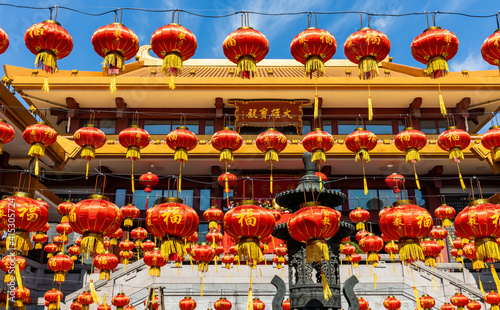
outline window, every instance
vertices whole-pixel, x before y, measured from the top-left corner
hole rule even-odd
[[[307,133],[311,132],[311,121],[309,120],[303,120],[302,135],[306,135]]]
[[[125,205],[126,197],[126,190],[124,189],[117,189],[115,193],[115,198],[114,203],[119,207],[120,207]]]
[[[375,121],[370,121],[366,123],[366,130],[373,132],[375,135],[380,134],[393,134],[392,121],[388,120],[379,120]]]
[[[447,127],[447,124],[445,120],[420,120],[420,130],[426,134],[438,134],[445,131]]]
[[[193,196],[194,192],[193,189],[184,189],[179,193],[178,198],[179,198],[183,200],[183,204],[185,204],[191,207],[193,207]],[[170,193],[170,197],[177,197],[177,190],[171,190]],[[167,192],[166,190],[163,196],[168,197]]]
[[[392,203],[398,200],[396,195],[393,190],[387,189],[369,189],[366,196],[363,189],[348,189],[348,198],[349,210],[353,210],[358,206],[368,210],[377,210],[382,208],[387,205],[392,205]],[[402,191],[399,195],[399,200],[404,199],[405,195]],[[409,197],[408,192],[406,189],[406,197]],[[421,195],[419,200],[421,204],[422,202]]]
[[[338,134],[341,135],[347,135],[351,133],[357,128],[356,123],[355,121],[338,121]]]
[[[205,120],[204,123],[205,129],[204,127],[205,133],[203,134],[208,135],[213,135],[214,133],[214,121],[212,120]]]
[[[154,135],[159,135],[157,134],[165,135],[180,126],[180,121],[176,120],[144,120],[144,128],[149,134]],[[186,121],[185,126],[191,131],[195,134],[199,134],[199,121]],[[212,133],[213,131],[213,120],[212,123]]]
[[[116,133],[116,120],[102,119],[98,119],[94,121],[94,126],[98,128],[108,135],[112,135]],[[84,127],[88,125],[90,123],[88,119],[80,119],[80,127]]]
[[[332,132],[332,121],[330,120],[325,120],[323,121],[322,122],[322,127],[323,131],[325,131],[331,134]]]
[[[148,195],[144,192],[140,190],[136,190],[133,196],[133,204],[140,210],[145,210],[146,208],[146,203]],[[149,199],[147,209],[151,208],[155,203],[155,199],[162,197],[162,190],[152,190],[149,194]]]
[[[398,120],[398,132],[402,132],[406,127],[405,125],[405,121],[403,120]]]
[[[210,208],[211,203],[210,194],[210,189],[200,189],[200,211],[204,211]]]
[[[209,230],[208,228],[208,224],[204,224],[200,223],[198,227],[198,242],[206,242],[206,234],[207,234]]]

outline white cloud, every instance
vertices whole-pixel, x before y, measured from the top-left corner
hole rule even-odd
[[[450,71],[460,71],[465,70],[472,71],[491,70],[495,68],[488,64],[482,57],[479,53],[474,53],[471,51],[469,51],[468,55],[465,59],[461,59],[451,60],[449,63],[449,67]]]

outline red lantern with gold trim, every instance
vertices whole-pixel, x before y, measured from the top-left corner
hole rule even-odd
[[[285,310],[290,310],[290,299],[288,298],[284,301],[283,301],[282,305],[282,309]]]
[[[125,306],[126,306],[129,304],[130,300],[130,298],[126,295],[123,293],[118,293],[117,295],[112,298],[111,302],[116,308],[116,310],[123,310]]]
[[[258,298],[253,298],[252,307],[253,305],[253,310],[264,310],[265,308],[265,303],[263,302]]]
[[[180,310],[193,310],[195,309],[197,305],[195,300],[188,296],[184,298],[179,302],[179,306]],[[217,307],[216,310],[218,310]]]
[[[369,232],[365,230],[361,230],[356,233],[356,240],[359,242],[366,236],[370,233]]]
[[[386,177],[385,182],[386,185],[393,190],[394,193],[400,193],[402,188],[404,187],[405,180],[404,176],[401,175],[396,173],[392,173],[392,174]]]
[[[0,264],[0,269],[5,273],[4,282],[7,283],[14,281],[14,282],[21,278],[20,272],[24,270],[27,265],[26,260],[22,256],[14,255],[6,255],[1,259]],[[15,273],[11,273],[13,268]]]
[[[104,235],[108,235],[114,232],[121,226],[122,220],[122,214],[119,208],[114,204],[109,201],[107,197],[100,195],[90,195],[89,198],[78,202],[69,214],[69,223],[76,233],[82,234],[81,253],[93,253],[100,254],[104,252]]]
[[[370,233],[367,235],[359,241],[359,246],[362,251],[366,253],[367,253],[367,262],[372,264],[374,266],[378,266],[379,256],[377,252],[379,252],[384,246],[384,244],[383,239],[371,233]]]
[[[219,185],[223,186],[226,193],[230,193],[231,192],[231,188],[237,184],[237,176],[231,173],[227,172],[225,172],[218,177],[218,181]],[[229,199],[225,199],[227,200],[228,207],[229,205]]]
[[[406,162],[413,164],[415,179],[417,187],[420,191],[420,185],[415,165],[416,163],[420,162],[420,156],[419,151],[426,146],[427,142],[427,138],[425,134],[421,131],[415,129],[411,127],[407,127],[401,132],[397,134],[394,140],[394,145],[401,151],[405,151],[406,155]]]
[[[95,150],[101,148],[106,142],[106,136],[103,131],[96,127],[92,124],[87,124],[87,126],[79,129],[73,134],[74,142],[82,148],[81,157],[87,160],[86,173],[86,177],[88,178],[89,163],[91,159],[95,159]]]
[[[198,144],[198,140],[195,134],[189,130],[186,126],[181,126],[172,131],[167,135],[166,140],[167,145],[173,150],[175,151],[174,156],[174,160],[180,163],[179,170],[178,191],[181,192],[181,185],[182,167],[188,160],[188,152],[194,149]]]
[[[227,211],[223,219],[223,224],[224,230],[228,235],[237,240],[239,245],[238,250],[239,258],[254,266],[263,259],[263,255],[259,245],[259,240],[268,236],[272,233],[275,225],[275,218],[265,208],[258,206],[256,201],[249,200],[247,201],[241,201],[239,206]]]
[[[226,269],[231,269],[231,265],[235,260],[234,256],[232,254],[226,253],[221,257],[221,261],[224,265]]]
[[[8,49],[9,45],[9,40],[8,36],[5,31],[1,28],[0,29],[0,54],[2,54]]]
[[[318,128],[308,133],[303,139],[302,142],[303,147],[309,152],[313,154],[311,161],[317,163],[322,163],[326,161],[325,151],[326,153],[332,148],[334,144],[334,140],[332,135]]]
[[[350,262],[352,259],[352,254],[356,253],[356,248],[353,246],[349,244],[345,244],[342,249],[341,253],[345,255],[345,257],[346,261]]]
[[[140,184],[145,187],[144,191],[145,193],[146,191],[147,195],[145,206],[146,211],[148,207],[149,198],[149,194],[152,192],[152,187],[157,185],[159,183],[159,179],[158,176],[150,172],[147,173],[142,175],[141,175],[139,179]]]
[[[456,213],[455,209],[452,207],[445,204],[442,204],[435,210],[434,214],[436,217],[442,221],[442,226],[445,227],[450,227],[452,226],[451,219],[455,218]]]
[[[485,40],[481,48],[481,53],[484,60],[490,64],[495,66],[499,66],[500,66],[500,48],[498,44],[498,41],[500,37],[500,32],[498,28],[496,31],[487,38]],[[499,67],[499,71],[500,71],[500,67]]]
[[[439,254],[440,254],[443,247],[437,242],[428,238],[427,238],[420,242],[420,244],[424,256],[425,258],[425,265],[428,266],[435,267],[436,265],[436,259]]]
[[[53,243],[50,243],[44,246],[44,250],[47,254],[47,258],[51,258],[53,255],[53,254],[57,252],[57,245]]]
[[[358,128],[346,137],[345,142],[346,147],[352,152],[355,153],[355,162],[363,162],[363,176],[364,190],[365,196],[368,192],[368,188],[366,179],[365,174],[364,163],[370,161],[369,151],[374,149],[377,145],[377,138],[375,134],[362,128]]]
[[[355,253],[351,255],[351,261],[353,265],[354,268],[358,268],[358,265],[362,258],[360,254],[356,253]]]
[[[58,134],[53,128],[42,123],[38,123],[36,124],[30,125],[24,130],[23,135],[23,139],[28,143],[32,145],[28,153],[29,156],[36,158],[35,167],[35,174],[39,176],[39,166],[38,159],[45,156],[45,147],[51,145],[56,142]]]
[[[149,307],[149,303],[151,305],[151,309],[154,310],[157,310],[159,306],[158,300],[159,302],[159,300],[157,296],[155,296],[154,299],[146,299],[144,302],[144,309],[150,309]]]
[[[19,286],[14,289],[14,297],[15,299],[14,306],[19,308],[19,310],[24,310],[25,308],[25,301],[30,299],[30,291],[28,288]],[[12,298],[12,292],[11,294],[10,292],[11,296]]]
[[[77,298],[77,302],[81,304],[82,306],[82,310],[89,310],[89,305],[93,303],[94,302],[91,294],[90,291],[84,291],[84,292],[80,294]]]
[[[61,223],[62,222],[68,222],[69,220],[68,216],[71,210],[74,208],[75,204],[68,200],[64,202],[63,202],[57,206],[57,209],[58,213],[62,215]]]
[[[223,51],[225,56],[232,62],[237,64],[237,75],[248,79],[254,76],[257,73],[256,64],[263,60],[269,51],[269,43],[266,37],[258,31],[250,27],[240,27],[226,37],[223,43]]]
[[[130,232],[130,237],[134,240],[134,244],[137,249],[141,248],[143,243],[142,240],[146,239],[148,235],[148,234],[147,230],[141,227],[137,227]]]
[[[13,128],[2,119],[0,117],[0,154],[2,154],[2,148],[3,144],[11,142],[13,140],[15,136],[15,132]],[[3,30],[2,31],[0,27],[0,37],[1,37],[1,33]],[[1,39],[0,40],[0,48],[1,46]],[[0,54],[2,53],[1,51]]]
[[[500,126],[493,126],[489,128],[489,129],[481,138],[481,145],[487,149],[491,151],[491,155],[493,162],[497,162],[500,161]],[[1,138],[1,134],[0,132],[0,136]]]
[[[219,222],[223,219],[224,215],[223,211],[215,206],[210,206],[210,208],[204,211],[203,216],[205,220],[209,221],[209,227],[208,225],[209,230],[214,229],[218,229],[218,225],[217,222]]]
[[[32,240],[35,244],[34,249],[42,249],[44,243],[48,241],[48,237],[45,233],[41,232],[37,232],[37,233],[32,235]]]
[[[278,154],[286,148],[288,142],[286,136],[273,128],[270,128],[258,135],[256,139],[256,146],[260,151],[265,153],[265,162],[270,164],[271,168],[270,179],[270,193],[273,193],[273,178],[272,174],[273,164],[277,163],[279,159]]]
[[[140,210],[134,205],[130,203],[124,206],[120,209],[122,213],[122,215],[124,219],[123,225],[126,227],[132,227],[133,225],[133,220],[140,216]]]
[[[396,298],[394,296],[390,296],[383,301],[383,305],[386,309],[391,310],[395,310],[400,309],[401,305],[401,301],[400,301]]]
[[[66,272],[67,272],[73,268],[74,263],[70,256],[67,255],[61,252],[54,256],[49,259],[47,263],[48,267],[55,273],[54,277],[54,281],[60,283],[65,281],[65,276]]]
[[[147,240],[143,242],[141,248],[144,252],[147,252],[153,250],[155,248],[155,244],[154,242],[150,240]]]
[[[464,159],[463,149],[465,149],[470,145],[471,139],[470,135],[465,131],[461,129],[451,126],[444,132],[439,135],[437,142],[438,146],[443,150],[449,152],[449,161],[456,161],[459,174],[460,182],[465,191],[465,185],[463,181],[459,166],[460,161]]]
[[[230,301],[223,297],[222,297],[214,303],[214,309],[217,310],[230,310],[232,306],[232,304]],[[193,310],[194,308],[190,309],[185,309],[188,310]]]
[[[49,303],[48,310],[52,310],[59,309],[60,302],[62,301],[63,297],[63,293],[59,290],[52,288],[51,290],[47,291],[44,295],[44,297],[45,301]]]
[[[474,246],[474,242],[471,242],[466,244],[463,248],[463,253],[465,257],[472,261],[472,265],[473,269],[477,270],[485,268],[485,266],[484,262],[477,259],[476,251]]]
[[[420,307],[424,309],[425,310],[429,310],[435,306],[435,299],[430,296],[426,294],[419,298]]]
[[[485,294],[483,298],[484,302],[491,305],[491,310],[497,310],[499,309],[500,299],[500,294],[497,292],[492,290]]]
[[[213,134],[211,141],[212,146],[218,151],[220,152],[220,156],[219,160],[227,164],[233,161],[233,152],[238,150],[242,146],[243,140],[241,136],[237,132],[233,130],[229,127],[224,127],[223,129]]]
[[[358,297],[359,309],[360,310],[367,310],[369,306],[368,302],[362,297]]]
[[[436,239],[437,243],[444,247],[445,245],[444,238],[445,240],[448,235],[448,232],[444,227],[440,226],[434,226],[429,234],[431,238]]]
[[[134,181],[134,174],[133,170],[135,161],[140,159],[140,150],[148,146],[150,142],[150,136],[148,132],[137,125],[131,125],[130,127],[123,130],[119,133],[119,143],[125,148],[127,148],[126,157],[132,159],[132,192],[136,191],[135,190]]]
[[[469,303],[469,298],[464,295],[460,293],[455,293],[455,295],[450,298],[450,300],[451,304],[457,307],[457,310],[464,310],[466,305]]]
[[[212,247],[216,248],[218,244],[220,244],[221,243],[223,239],[223,235],[216,229],[210,229],[210,230],[206,235],[206,242],[212,245]]]
[[[336,41],[333,35],[327,31],[322,29],[317,29],[313,27],[306,29],[295,36],[291,43],[290,47],[291,53],[294,59],[304,65],[305,65],[305,75],[311,77],[314,72],[316,72],[317,76],[321,76],[325,73],[324,63],[331,59],[334,55],[336,51],[337,45]]]
[[[477,302],[479,301],[471,300],[467,305],[467,309],[470,310],[480,310],[482,308],[481,303]]]
[[[201,244],[193,247],[192,252],[193,259],[195,259],[198,264],[198,271],[199,271],[203,272],[208,271],[208,266],[210,262],[214,260],[215,254],[215,249],[209,245],[205,243],[201,243]]]
[[[120,228],[117,229],[117,230],[105,236],[105,240],[107,237],[109,240],[108,244],[109,243],[108,247],[113,245],[113,246],[118,244],[118,239],[121,239],[123,236],[123,230]],[[107,249],[106,247],[105,245],[105,249]]]
[[[63,241],[67,241],[68,239],[68,237],[66,237],[74,231],[69,223],[70,222],[61,222],[63,223],[59,223],[56,227],[56,231],[62,236]]]
[[[68,247],[68,254],[71,255],[71,259],[74,261],[76,261],[77,260],[79,255],[80,255],[80,247],[75,245]]]
[[[73,48],[73,41],[71,36],[56,20],[48,20],[35,24],[29,28],[28,28],[24,36],[24,40],[27,47],[32,53],[36,55],[35,66],[49,73],[58,72],[57,61],[69,55]],[[42,89],[47,92],[49,91],[47,77],[45,77],[44,85]]]
[[[70,309],[73,310],[81,310],[83,309],[82,305],[78,302],[74,302],[70,305]]]
[[[455,310],[455,307],[449,303],[447,302],[445,302],[440,308],[440,310]]]
[[[419,260],[424,261],[425,258],[422,252],[422,249],[419,243],[419,239],[423,238],[429,234],[432,229],[432,218],[427,210],[414,204],[409,200],[401,200],[396,202],[394,207],[383,213],[379,222],[382,233],[392,240],[399,240],[398,244],[400,249],[399,256],[402,261],[406,261]]]
[[[176,23],[172,23],[159,28],[152,34],[151,41],[151,46],[153,51],[158,57],[163,59],[162,69],[162,73],[170,77],[168,85],[170,89],[175,89],[174,78],[182,73],[183,62],[191,58],[195,54],[197,47],[197,42],[196,38],[192,32],[186,28]]]
[[[149,251],[144,254],[144,263],[150,267],[149,270],[149,275],[151,276],[155,276],[159,277],[160,275],[160,269],[167,264],[168,260],[163,258],[160,250],[156,248],[157,249],[151,250]]]
[[[182,200],[171,196],[166,202],[158,205],[151,209],[146,216],[146,225],[149,232],[158,238],[162,238],[161,248],[161,252],[164,259],[168,259],[171,254],[176,254],[182,258],[187,254],[185,248],[182,238],[190,236],[198,229],[199,221],[197,213],[190,207],[184,204]]]
[[[134,58],[139,49],[139,43],[138,38],[134,32],[120,23],[116,22],[99,28],[94,32],[91,42],[96,53],[100,56],[104,58],[103,66],[103,70],[107,70],[108,75],[115,75],[120,73],[125,68],[125,61]],[[113,76],[110,88],[111,93],[116,92],[116,84],[114,76]]]
[[[364,209],[360,207],[356,207],[355,209],[350,212],[349,216],[350,220],[356,224],[356,230],[365,230],[365,225],[364,223],[369,220],[370,216],[370,215],[369,211]]]
[[[386,252],[390,254],[391,261],[392,259],[393,261],[396,257],[396,255],[399,251],[399,247],[397,243],[396,244],[394,240],[391,240],[387,242],[384,248]]]

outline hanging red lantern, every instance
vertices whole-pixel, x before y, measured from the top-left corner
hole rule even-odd
[[[198,140],[195,134],[189,130],[184,126],[180,126],[176,128],[178,129],[172,131],[167,135],[166,140],[167,145],[173,150],[175,151],[174,156],[174,161],[180,162],[179,168],[178,191],[181,192],[182,167],[188,160],[188,152],[194,149],[198,144]]]
[[[140,159],[140,150],[148,146],[150,142],[150,136],[148,132],[137,125],[131,125],[130,127],[123,130],[119,133],[119,143],[125,148],[127,148],[126,157],[132,159],[132,171],[131,175],[132,183],[132,194],[135,190],[134,181],[134,162]]]
[[[272,260],[276,265],[276,269],[278,269],[278,270],[283,268],[283,264],[286,262],[285,257],[276,255],[274,255],[272,259]]]
[[[356,233],[356,240],[359,242],[366,236],[370,233],[369,232],[365,230],[361,230]]]
[[[11,142],[14,138],[15,136],[15,132],[13,128],[2,119],[0,117],[0,156],[2,153],[2,148],[3,144]],[[0,50],[2,46],[1,43],[1,37],[3,30],[2,31],[0,27]],[[1,51],[0,54],[2,53]]]
[[[34,248],[35,250],[40,249],[42,249],[44,243],[48,241],[48,237],[45,233],[41,232],[37,232],[37,233],[32,235],[32,240],[35,244]]]
[[[427,210],[414,204],[409,200],[401,200],[396,202],[396,206],[390,209],[381,216],[379,222],[382,233],[392,240],[399,240],[398,244],[400,248],[399,252],[399,256],[402,261],[420,260],[423,261],[425,257],[424,256],[418,239],[423,238],[429,234],[432,229],[432,218]]]
[[[143,242],[141,248],[144,252],[148,252],[154,249],[155,248],[155,244],[154,242],[150,240],[147,240]]]
[[[394,140],[394,145],[401,151],[406,151],[406,163],[413,163],[414,173],[415,179],[417,187],[420,191],[420,184],[418,180],[418,177],[415,164],[420,162],[420,156],[419,151],[426,146],[427,142],[427,138],[425,134],[421,131],[415,129],[411,127],[407,127],[401,132],[397,134]]]
[[[0,54],[2,54],[8,49],[9,45],[9,40],[8,36],[4,30],[0,28]]]
[[[117,230],[105,236],[105,238],[108,238],[109,240],[109,246],[113,245],[113,246],[118,244],[118,239],[121,239],[123,236],[123,230],[120,228],[117,229]],[[123,217],[123,212],[122,215]],[[106,249],[106,246],[105,247]]]
[[[210,262],[214,260],[215,254],[215,249],[209,245],[205,243],[201,243],[201,244],[193,248],[192,252],[193,258],[197,261],[198,265],[198,271],[199,271],[203,272],[208,271],[208,266]]]
[[[22,256],[16,255],[6,255],[1,259],[0,264],[0,269],[5,272],[4,283],[8,283],[12,281],[15,282],[21,278],[20,272],[24,270],[27,265],[26,260]]]
[[[101,148],[106,142],[106,136],[103,131],[97,128],[92,124],[87,124],[87,126],[79,129],[73,134],[74,142],[82,148],[81,157],[87,160],[86,173],[86,177],[88,180],[88,173],[90,160],[95,158],[95,150]]]
[[[467,309],[470,310],[480,310],[482,308],[481,303],[477,302],[479,301],[471,300],[467,305]]]
[[[57,245],[58,247],[58,251],[64,251],[64,246],[69,243],[69,241],[61,235],[57,235],[53,237],[53,243]]]
[[[132,227],[133,225],[133,220],[140,216],[140,210],[132,204],[131,203],[124,206],[120,209],[122,213],[122,215],[124,219],[123,225],[126,227]]]
[[[491,310],[497,310],[499,309],[500,299],[500,294],[497,292],[492,290],[485,294],[483,299],[485,303],[490,304],[491,306]]]
[[[130,232],[130,236],[134,241],[135,247],[139,249],[140,248],[141,248],[143,243],[142,240],[146,239],[148,235],[148,234],[147,230],[141,227],[137,227]]]
[[[441,204],[435,211],[434,214],[436,217],[442,221],[442,226],[445,227],[450,227],[452,226],[451,219],[455,217],[456,213],[455,209],[452,207],[445,204]]]
[[[484,262],[478,259],[477,258],[475,247],[473,242],[471,242],[466,244],[463,248],[463,253],[465,257],[472,261],[472,265],[473,269],[477,270],[485,268]]]
[[[374,149],[377,145],[377,138],[375,134],[362,128],[358,128],[346,137],[345,142],[346,147],[352,152],[355,153],[355,162],[363,162],[363,174],[364,192],[366,196],[368,193],[368,188],[366,179],[365,174],[364,163],[370,161],[369,151]]]
[[[311,161],[320,164],[326,161],[325,151],[326,153],[332,148],[334,144],[334,140],[332,135],[321,129],[317,128],[310,132],[303,138],[302,143],[303,147],[309,152],[313,154]]]
[[[420,244],[424,256],[425,258],[425,265],[428,266],[435,267],[436,265],[436,259],[439,255],[440,254],[443,247],[437,242],[428,238],[427,238],[420,242]],[[428,307],[423,307],[426,308]]]
[[[157,296],[155,296],[153,301],[152,297],[151,299],[146,299],[144,302],[144,309],[148,309],[157,310],[159,306],[158,300],[159,302],[159,300]]]
[[[422,310],[428,310],[432,309],[435,305],[435,299],[430,296],[426,294],[425,294],[420,297],[419,299],[420,307],[424,309]]]
[[[67,236],[73,232],[73,230],[71,226],[68,222],[61,222],[63,223],[59,223],[56,227],[56,231],[62,236],[63,241],[68,241],[68,237]]]
[[[221,259],[222,264],[224,264],[226,269],[231,269],[231,264],[233,264],[235,260],[234,256],[231,254],[227,253],[223,255]]]
[[[237,180],[238,178],[234,174],[227,172],[225,172],[218,177],[218,184],[224,187],[224,191],[228,194],[231,192],[231,188],[237,184]],[[227,200],[228,210],[229,208],[229,199],[228,195],[226,199]]]
[[[13,196],[7,198],[0,201],[0,229],[11,232],[13,231],[11,225],[14,224],[15,229],[15,233],[8,233],[6,240],[7,250],[12,249],[26,253],[33,248],[29,233],[39,231],[43,229],[48,221],[48,210],[40,206],[29,194],[21,192],[15,192]]]
[[[210,208],[204,211],[203,216],[207,222],[208,220],[209,222],[209,227],[208,225],[209,230],[214,229],[218,229],[218,223],[216,222],[220,222],[223,218],[224,214],[223,211],[215,206],[210,206]]]
[[[58,205],[57,208],[58,213],[62,215],[61,223],[62,222],[68,222],[69,220],[68,216],[70,212],[74,207],[75,204],[68,200]]]
[[[167,264],[168,260],[163,258],[160,250],[156,249],[152,250],[150,250],[144,254],[144,263],[150,267],[149,270],[149,275],[159,277],[160,275],[160,269]]]
[[[52,288],[51,290],[47,291],[44,295],[44,297],[45,301],[49,303],[48,310],[52,310],[59,309],[60,305],[60,301],[61,302],[63,297],[63,293],[59,290]]]
[[[253,298],[252,307],[253,305],[253,310],[264,310],[265,308],[265,303],[263,302],[258,298]]]
[[[123,263],[125,267],[125,271],[126,271],[127,265],[129,262],[133,257],[133,252],[129,250],[123,250],[119,252],[119,256],[122,260],[122,264]]]
[[[74,261],[76,261],[77,260],[79,255],[80,255],[80,247],[75,245],[74,245],[68,248],[68,254],[71,255],[71,259]]]
[[[485,148],[491,151],[491,155],[493,162],[497,162],[500,161],[500,126],[493,126],[489,128],[489,129],[481,138],[481,145]],[[1,134],[0,132],[0,136],[1,138]]]
[[[19,286],[14,289],[14,297],[15,301],[14,302],[14,306],[19,308],[19,310],[25,310],[24,300],[25,302],[29,297],[30,299],[30,291],[28,288]],[[10,294],[12,298],[12,291]]]
[[[149,195],[152,191],[152,187],[157,185],[159,183],[159,179],[158,176],[150,172],[147,173],[142,175],[141,175],[139,179],[140,184],[145,187],[144,192],[145,192],[147,193],[147,197],[145,207],[146,211],[148,207]]]
[[[74,302],[70,305],[70,309],[73,310],[82,310],[83,307],[82,306],[80,303],[75,301],[76,302]]]
[[[220,244],[221,243],[223,239],[223,235],[216,229],[210,229],[210,230],[206,235],[206,242],[212,245],[212,247],[216,248],[218,244]]]
[[[84,292],[80,294],[77,298],[77,302],[81,304],[82,306],[82,310],[89,310],[89,305],[93,303],[94,302],[91,294],[90,291],[84,291]]]
[[[269,51],[269,43],[266,37],[258,31],[250,27],[241,27],[234,31],[226,37],[223,43],[223,51],[225,56],[232,62],[237,64],[237,69],[236,74],[241,77],[249,79],[257,73],[256,64],[263,60]]]
[[[358,268],[358,265],[362,258],[360,254],[356,253],[355,253],[351,255],[351,261],[353,265],[354,268]]]
[[[53,243],[50,243],[44,246],[44,250],[47,254],[47,258],[50,258],[54,255],[52,254],[57,252],[57,245]]]
[[[127,239],[123,240],[119,243],[119,248],[122,250],[126,250],[131,251],[133,250],[135,246],[134,243]]]
[[[125,306],[126,306],[129,304],[130,300],[130,298],[126,295],[123,293],[118,293],[117,295],[112,298],[111,302],[116,308],[116,310],[123,310]]]
[[[131,305],[129,305],[125,307],[124,310],[136,310],[136,308]]]
[[[192,235],[198,229],[199,221],[197,213],[190,207],[182,203],[181,199],[170,197],[167,201],[152,208],[146,216],[146,225],[149,232],[157,238],[162,238],[161,251],[163,258],[167,259],[172,254],[176,254],[183,258],[187,254],[185,248],[182,238]]]
[[[356,207],[355,209],[350,212],[349,217],[352,222],[356,223],[356,230],[365,230],[365,225],[364,223],[369,220],[370,216],[370,215],[369,211],[364,209],[360,207]]]
[[[272,174],[273,164],[277,163],[279,159],[278,154],[286,148],[288,142],[286,136],[273,128],[269,128],[264,132],[258,135],[256,139],[256,146],[260,151],[265,153],[265,162],[270,164],[271,168],[270,179],[270,193],[273,193],[273,178]]]
[[[360,310],[367,310],[369,307],[369,305],[367,301],[362,297],[358,297],[359,309]]]
[[[36,158],[35,167],[35,175],[39,175],[39,164],[38,159],[45,156],[45,147],[51,145],[56,142],[57,137],[58,133],[52,128],[42,123],[38,123],[36,124],[30,125],[24,130],[23,135],[23,139],[28,143],[32,145],[28,153],[29,156]]]
[[[158,57],[163,59],[162,72],[166,75],[170,77],[168,85],[170,89],[175,89],[174,78],[182,73],[183,62],[189,59],[194,55],[197,48],[197,43],[196,38],[192,32],[186,28],[176,23],[172,23],[159,28],[152,34],[151,43],[152,50]]]
[[[228,164],[234,160],[233,153],[239,149],[242,145],[243,141],[242,137],[235,131],[228,127],[224,127],[223,129],[213,134],[211,141],[212,146],[218,151],[220,152],[220,161],[226,163],[226,169]]]
[[[368,27],[364,27],[349,36],[344,44],[344,53],[350,61],[358,65],[359,78],[365,80],[369,80],[378,76],[378,63],[386,58],[390,51],[390,42],[386,35],[381,32]],[[373,114],[372,103],[369,83],[368,88],[368,119],[372,121]]]
[[[179,306],[180,310],[193,310],[196,308],[196,304],[197,305],[195,300],[188,296],[184,298],[179,302]],[[218,310],[217,307],[216,310]],[[228,308],[227,310],[229,310]]]
[[[54,256],[49,259],[47,263],[48,267],[55,273],[54,278],[54,282],[58,282],[60,283],[65,281],[65,276],[66,272],[67,272],[73,268],[73,261],[70,256],[67,255],[61,252]]]
[[[470,135],[465,131],[461,129],[456,128],[455,126],[451,126],[445,131],[439,135],[437,142],[438,146],[443,150],[449,152],[449,157],[450,161],[456,161],[461,185],[464,190],[466,188],[461,175],[459,165],[460,161],[464,159],[463,149],[465,149],[470,145],[471,139]]]
[[[459,249],[454,248],[450,250],[450,255],[455,258],[455,261],[461,263],[463,263],[463,257],[462,259],[463,253],[464,252]]]
[[[82,253],[95,253],[100,254],[104,252],[103,237],[116,231],[121,226],[122,220],[122,214],[119,208],[114,204],[109,201],[107,197],[100,195],[90,195],[88,199],[78,202],[69,214],[69,223],[75,232],[83,235],[81,246]]]
[[[259,239],[264,238],[271,234],[275,225],[275,219],[267,210],[260,206],[258,206],[256,201],[249,200],[247,201],[241,201],[239,206],[231,209],[224,215],[223,222],[224,231],[233,238],[237,239],[239,244],[238,251],[239,258],[254,266],[263,259],[262,252],[259,245]]]
[[[440,310],[455,310],[455,307],[449,303],[447,302],[445,302],[440,308]]]
[[[24,40],[27,48],[34,54],[36,55],[35,66],[49,73],[53,73],[58,71],[57,60],[64,58],[69,55],[73,48],[73,41],[71,36],[56,20],[48,20],[35,24],[29,28],[28,28],[24,36]],[[48,92],[49,88],[47,78],[45,76],[43,91]]]
[[[232,304],[230,301],[223,297],[222,297],[214,303],[214,309],[217,310],[230,310],[232,306]],[[195,308],[190,308],[192,309],[180,309],[183,310],[192,310]]]
[[[378,266],[379,256],[377,252],[378,252],[384,247],[384,243],[382,239],[379,237],[371,233],[367,235],[359,241],[359,245],[360,249],[364,252],[367,253],[367,262],[372,264],[374,266]]]
[[[353,246],[349,244],[345,244],[343,247],[343,250],[342,248],[341,253],[345,255],[345,257],[346,261],[350,262],[352,259],[352,254],[356,253],[356,248]]]
[[[101,304],[97,306],[97,310],[111,310],[111,307],[110,306],[106,304],[106,300],[103,300],[105,301]]]
[[[448,61],[454,57],[458,50],[459,42],[455,34],[445,29],[440,29],[442,28],[434,26],[428,28],[421,34],[416,37],[411,44],[411,52],[414,59],[424,64],[427,64],[427,70],[423,71],[431,78],[436,79],[443,77],[449,72],[447,61]],[[443,115],[447,115],[447,113],[442,94],[439,87],[439,100],[441,112]]]
[[[485,40],[481,48],[481,53],[484,60],[490,64],[495,66],[499,66],[500,56],[500,48],[497,43],[500,36],[500,32],[497,28],[497,30],[487,38]],[[500,71],[500,66],[499,69]]]
[[[291,309],[290,304],[290,300],[288,297],[284,302],[283,300],[282,306],[282,310],[289,310]]]
[[[103,66],[103,70],[107,70],[108,75],[113,75],[112,81],[110,87],[111,94],[112,93],[116,92],[116,88],[115,75],[120,73],[125,68],[125,61],[134,58],[139,49],[139,43],[138,38],[134,32],[120,23],[115,22],[111,24],[98,28],[94,33],[91,39],[92,44],[95,51],[98,55],[104,58]]]
[[[393,240],[389,240],[391,241],[388,241],[384,248],[386,252],[390,254],[391,261],[392,259],[393,261],[396,257],[396,253],[397,255],[399,251],[399,247],[397,243],[396,244]]]
[[[457,238],[453,240],[452,243],[453,248],[457,249],[459,252],[461,256],[462,254],[462,250],[463,246],[461,238]]]
[[[391,310],[395,310],[400,309],[401,305],[401,301],[400,301],[396,298],[394,296],[390,296],[383,301],[383,305],[386,309]]]
[[[392,189],[394,193],[400,193],[402,188],[404,188],[405,178],[401,175],[396,173],[392,173],[392,174],[386,177],[385,182],[388,187]]]
[[[429,234],[431,238],[436,239],[437,243],[444,247],[445,246],[444,239],[448,236],[448,232],[444,227],[440,226],[434,226]]]

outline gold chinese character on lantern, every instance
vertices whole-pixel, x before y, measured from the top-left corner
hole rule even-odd
[[[249,226],[256,226],[257,219],[253,215],[253,211],[250,209],[247,210],[243,209],[241,213],[237,215],[238,221],[238,223],[242,226],[246,225]]]

